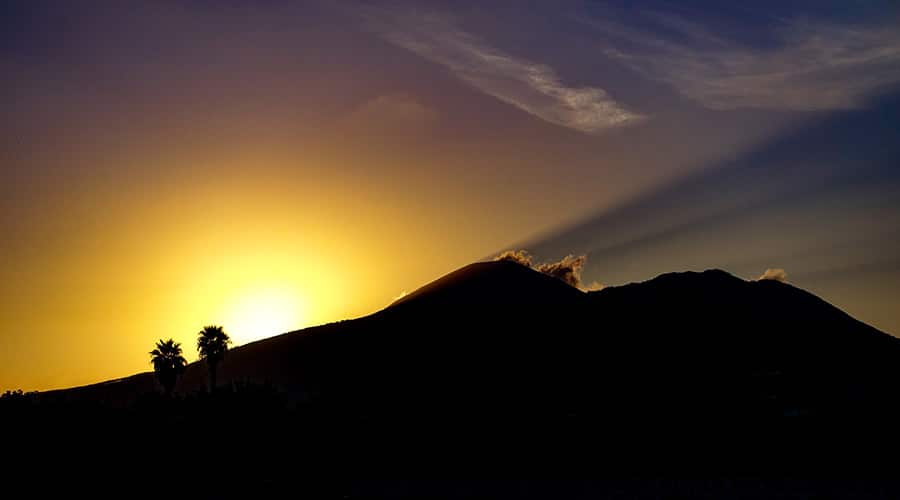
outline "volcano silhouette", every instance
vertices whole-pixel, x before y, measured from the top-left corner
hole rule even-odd
[[[665,274],[649,281],[585,293],[549,276],[513,262],[481,262],[464,267],[425,286],[372,315],[284,334],[233,349],[222,364],[219,383],[262,382],[274,385],[298,402],[348,415],[497,416],[501,415],[629,417],[635,415],[724,415],[862,414],[895,411],[893,391],[900,373],[900,341],[858,321],[810,293],[777,281],[746,281],[719,270]],[[136,394],[153,389],[153,375],[147,373],[112,382],[45,394],[49,398],[102,400],[124,404]],[[205,379],[205,366],[190,364],[176,391],[185,393],[202,389]]]

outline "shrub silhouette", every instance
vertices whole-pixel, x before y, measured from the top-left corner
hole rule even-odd
[[[166,341],[161,339],[157,342],[156,347],[150,354],[155,373],[167,396],[171,394],[177,381],[177,377],[183,373],[186,363],[186,361],[182,354],[181,344],[175,342],[171,338]]]
[[[198,334],[197,348],[201,359],[205,359],[209,369],[209,388],[210,392],[214,392],[216,385],[216,370],[218,363],[222,361],[228,348],[228,344],[231,342],[229,337],[224,331],[222,326],[207,325]]]
[[[0,399],[12,399],[21,398],[25,395],[21,389],[17,389],[15,390],[8,390],[1,395],[0,394]]]

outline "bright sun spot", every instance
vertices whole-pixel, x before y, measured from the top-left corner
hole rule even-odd
[[[276,289],[253,290],[240,294],[226,309],[221,317],[224,318],[224,326],[235,345],[239,345],[298,329],[304,327],[305,313],[305,302],[301,296],[292,290]]]

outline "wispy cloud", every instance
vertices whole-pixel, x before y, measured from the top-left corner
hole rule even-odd
[[[774,42],[765,47],[749,45],[718,35],[707,27],[672,14],[644,13],[642,29],[606,19],[591,18],[587,20],[610,45],[605,53],[647,77],[670,84],[681,94],[712,109],[759,108],[802,110],[828,110],[857,108],[864,104],[867,97],[900,82],[900,32],[895,26],[843,26],[813,21],[784,21],[766,34],[774,36]]]
[[[588,133],[594,133],[640,121],[643,117],[616,101],[602,88],[590,86],[580,87],[567,86],[552,67],[508,54],[472,34],[457,28],[451,19],[439,14],[406,12],[398,9],[371,9],[366,12],[368,21],[375,31],[390,42],[447,68],[460,80],[485,93],[551,123]]]
[[[394,135],[404,137],[414,136],[426,133],[439,121],[439,113],[434,109],[424,104],[413,96],[402,93],[394,93],[376,97],[365,102],[341,119],[337,124],[342,133],[352,134],[359,137],[372,136],[382,137]]]

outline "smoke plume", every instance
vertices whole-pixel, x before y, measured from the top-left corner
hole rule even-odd
[[[595,281],[586,286],[581,284],[581,274],[587,259],[586,255],[575,256],[570,254],[558,261],[538,264],[534,262],[533,257],[525,250],[507,250],[495,257],[495,261],[508,261],[517,263],[558,279],[576,288],[586,291],[600,290],[604,286]]]

